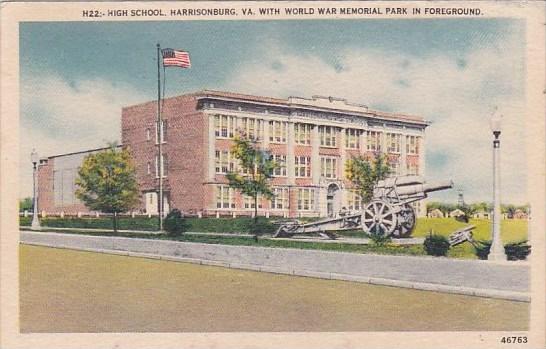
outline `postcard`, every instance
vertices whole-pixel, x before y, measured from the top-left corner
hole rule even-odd
[[[444,1],[174,2],[2,2],[1,45],[1,330],[2,348],[540,348],[545,346],[546,151],[544,2]]]

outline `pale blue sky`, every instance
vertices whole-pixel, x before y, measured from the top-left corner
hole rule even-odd
[[[30,140],[23,137],[22,152],[35,146],[44,156],[104,145],[107,140],[119,139],[119,115],[121,106],[155,99],[157,92],[156,44],[191,52],[192,68],[187,70],[172,68],[167,70],[167,97],[206,88],[283,97],[294,95],[308,97],[312,94],[333,95],[384,110],[418,114],[433,122],[427,137],[427,177],[431,179],[453,178],[457,186],[463,188],[469,200],[487,200],[490,196],[490,143],[487,121],[493,106],[500,106],[509,127],[505,141],[510,150],[505,160],[511,171],[505,170],[503,179],[511,188],[506,190],[506,200],[525,203],[524,169],[516,170],[524,157],[522,142],[523,131],[518,122],[524,102],[525,56],[525,22],[503,19],[384,20],[361,20],[130,22],[104,22],[22,23],[20,29],[21,97],[21,132],[33,135]],[[29,177],[26,152],[21,154],[23,179]],[[445,200],[456,200],[456,191],[437,196]],[[25,181],[22,185],[21,195],[27,195],[31,188]],[[470,157],[484,157],[479,162]]]

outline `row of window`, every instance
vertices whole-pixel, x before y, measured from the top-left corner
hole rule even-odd
[[[234,116],[222,115],[215,115],[215,136],[218,138],[232,138],[237,130],[241,130],[249,137],[256,140],[262,140],[264,133],[264,121],[261,119],[244,117],[238,118]],[[330,126],[318,126],[318,130],[320,142],[320,146],[327,147],[338,147],[340,135],[341,128]],[[287,143],[288,122],[282,121],[269,121],[269,141],[275,143]],[[310,124],[296,123],[294,126],[294,143],[302,145],[311,145],[311,140],[312,130],[314,126]],[[360,149],[360,137],[364,131],[356,129],[345,129],[345,147],[348,149]],[[366,131],[367,139],[366,149],[369,151],[381,151],[382,132],[376,131]],[[386,146],[388,152],[396,153],[400,153],[401,149],[401,145],[402,135],[397,133],[386,133]],[[418,154],[418,136],[406,136],[406,148],[408,154]]]
[[[216,185],[216,207],[222,209],[231,209],[235,208],[234,195],[234,189],[226,185]],[[315,210],[315,189],[311,188],[294,189],[297,190],[297,206],[298,210],[307,211]],[[289,188],[277,187],[273,189],[274,196],[271,200],[271,209],[289,209]],[[253,197],[243,195],[243,202],[244,208],[251,209],[255,208],[255,202]],[[260,194],[257,198],[258,208],[262,208],[262,197]]]
[[[303,211],[311,211],[316,209],[315,202],[315,194],[316,192],[314,188],[299,188],[292,190],[296,190],[297,204],[297,209]],[[235,208],[234,195],[234,189],[226,185],[216,185],[216,208],[231,209]],[[289,209],[289,189],[284,187],[275,187],[273,190],[274,196],[271,200],[271,209]],[[354,190],[347,190],[346,208],[352,211],[363,209],[364,202],[358,192]],[[243,205],[245,209],[255,208],[254,198],[249,196],[243,195]],[[260,194],[257,200],[258,204],[258,208],[262,208],[262,197]]]

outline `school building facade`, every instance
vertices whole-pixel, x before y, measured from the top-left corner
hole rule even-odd
[[[429,124],[420,117],[374,111],[364,105],[355,104],[339,98],[315,96],[309,99],[297,97],[283,99],[206,90],[162,100],[162,131],[157,133],[157,100],[123,108],[121,115],[121,144],[130,150],[135,161],[141,199],[138,211],[153,214],[158,213],[158,190],[160,173],[163,180],[165,212],[174,207],[188,214],[217,215],[248,215],[254,212],[254,201],[228,186],[225,173],[238,170],[237,162],[231,155],[232,138],[240,132],[252,137],[258,147],[269,152],[279,165],[272,180],[274,199],[258,198],[258,211],[260,215],[293,217],[306,216],[334,216],[343,208],[352,211],[360,210],[363,203],[345,175],[345,162],[355,155],[372,156],[378,152],[385,153],[394,175],[425,175],[425,129]],[[43,158],[39,167],[39,209],[51,212],[81,212],[87,209],[67,192],[74,191],[74,174],[78,163],[87,152]],[[160,170],[158,158],[158,140],[162,143],[163,165]],[[426,214],[424,201],[416,206],[418,215]],[[63,168],[56,167],[58,163],[64,164]]]

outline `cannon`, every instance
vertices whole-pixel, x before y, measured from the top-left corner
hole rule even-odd
[[[304,224],[294,222],[281,225],[277,230],[273,237],[291,237],[297,234],[306,234],[315,233],[330,238],[335,238],[335,231],[361,229],[367,233],[377,233],[388,236],[401,237],[410,237],[416,223],[416,215],[411,203],[424,199],[431,192],[448,189],[453,187],[452,181],[445,181],[433,184],[426,183],[421,176],[400,176],[378,181],[374,187],[372,199],[364,207],[362,211],[341,216]]]

